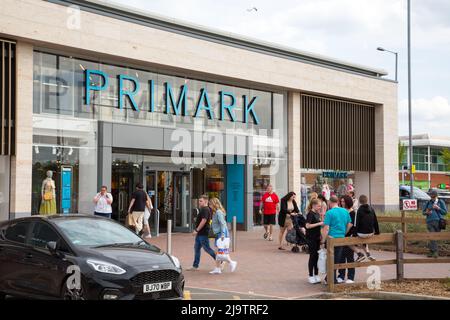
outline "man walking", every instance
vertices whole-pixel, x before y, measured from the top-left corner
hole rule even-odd
[[[266,191],[262,198],[262,203],[263,222],[265,231],[264,235],[264,239],[268,239],[269,241],[273,241],[273,236],[272,238],[273,230],[273,225],[275,225],[276,219],[276,215],[279,208],[279,203],[280,201],[277,195],[273,190],[272,185],[268,184]]]
[[[192,267],[187,269],[189,271],[193,271],[198,270],[200,261],[201,251],[202,247],[215,261],[216,255],[214,251],[210,246],[208,235],[210,226],[211,216],[211,211],[207,204],[209,199],[207,195],[201,195],[198,201],[200,210],[196,220],[195,228],[193,234],[195,237],[195,242],[194,249],[195,255],[193,265]]]
[[[112,210],[111,203],[112,205],[113,199],[112,194],[107,192],[107,188],[106,186],[102,186],[100,192],[94,197],[93,201],[95,204],[94,215],[103,217],[107,218],[111,218]]]
[[[447,214],[447,209],[445,204],[443,200],[438,199],[438,193],[434,190],[430,193],[431,199],[423,206],[423,213],[426,217],[427,228],[429,232],[440,232],[441,228],[440,227],[440,220],[444,218],[442,217]],[[429,245],[430,251],[428,257],[438,258],[438,246],[436,241],[432,240]]]
[[[147,194],[143,191],[143,187],[142,183],[136,183],[136,191],[132,195],[131,200],[128,211],[127,225],[131,228],[138,234],[142,231],[143,227],[143,223],[145,211],[145,208],[147,204]]]
[[[322,234],[321,245],[324,245],[328,238],[344,238],[345,236],[350,230],[352,226],[351,219],[349,212],[345,209],[338,206],[339,201],[336,196],[331,196],[329,202],[330,209],[326,212],[324,222],[324,226],[322,230]],[[334,248],[334,263],[337,264],[344,263],[344,258],[343,251],[345,247],[339,246]],[[337,283],[336,272],[334,270],[334,283]]]

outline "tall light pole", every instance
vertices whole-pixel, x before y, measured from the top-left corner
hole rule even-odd
[[[398,76],[397,78],[398,72],[398,53],[393,51],[388,50],[381,47],[378,47],[377,50],[380,51],[385,51],[390,53],[395,54],[395,79],[396,83],[398,80]]]
[[[408,56],[408,109],[409,131],[409,153],[410,185],[410,198],[414,197],[413,196],[413,175],[412,168],[413,160],[412,131],[412,127],[411,104],[411,40],[410,11],[411,7],[410,4],[410,0],[407,0],[407,22]]]

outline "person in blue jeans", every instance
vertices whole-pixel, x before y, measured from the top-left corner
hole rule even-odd
[[[447,209],[445,204],[443,200],[438,199],[438,193],[434,190],[430,193],[431,199],[423,206],[423,213],[426,217],[427,228],[429,232],[441,232],[440,225],[440,219],[444,217],[447,213]],[[432,240],[429,245],[430,251],[428,257],[438,258],[438,246],[436,241]]]
[[[193,265],[191,268],[187,269],[189,271],[193,271],[198,270],[200,261],[201,251],[201,247],[216,261],[216,255],[214,251],[210,246],[209,238],[208,237],[210,225],[211,216],[211,212],[208,206],[208,199],[209,199],[207,195],[201,195],[198,201],[200,210],[196,220],[195,228],[193,234],[195,237],[194,253],[195,255]]]
[[[345,236],[350,230],[352,226],[351,219],[349,212],[345,209],[338,206],[339,200],[336,196],[332,196],[329,201],[329,205],[330,209],[326,212],[322,232],[321,245],[321,249],[325,244],[326,240],[329,238],[344,238]],[[344,263],[344,247],[339,246],[334,248],[334,263],[339,264]],[[334,275],[334,283],[337,283],[336,272],[335,270]],[[325,283],[327,280],[325,277]]]

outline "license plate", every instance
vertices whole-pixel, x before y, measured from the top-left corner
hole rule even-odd
[[[172,282],[163,282],[161,283],[156,283],[148,284],[144,284],[143,288],[143,292],[146,293],[154,292],[171,290],[172,288]]]

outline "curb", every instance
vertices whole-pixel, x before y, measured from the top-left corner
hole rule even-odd
[[[354,296],[377,299],[388,300],[450,300],[450,298],[439,296],[422,295],[406,293],[389,292],[383,291],[377,291],[373,292],[353,292],[348,295]]]
[[[330,293],[326,292],[314,295],[301,298],[298,300],[330,299],[342,297],[369,298],[376,300],[450,300],[450,298],[438,296],[421,295],[413,294],[392,292],[380,291],[368,292],[370,291],[363,291],[359,292],[335,293]]]

